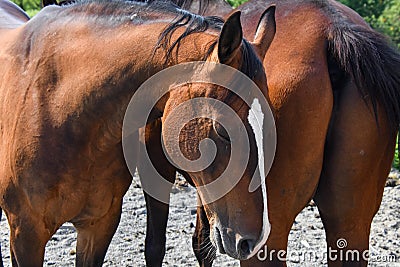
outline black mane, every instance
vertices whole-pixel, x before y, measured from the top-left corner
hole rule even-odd
[[[179,49],[180,43],[184,38],[194,33],[204,32],[209,29],[212,29],[219,32],[222,28],[223,23],[223,19],[215,16],[204,17],[199,15],[193,14],[185,10],[181,10],[181,14],[170,24],[166,27],[160,35],[156,48],[163,48],[166,52],[165,60],[166,62],[172,59],[173,54],[172,53],[175,48],[175,54],[176,58]],[[176,40],[172,42],[171,39],[175,31],[180,28],[186,26],[185,30]],[[203,60],[211,53],[217,42],[217,38],[215,41],[210,43],[208,51],[204,57]]]

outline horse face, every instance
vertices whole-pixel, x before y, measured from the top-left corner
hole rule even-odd
[[[218,248],[220,252],[241,260],[251,258],[266,242],[270,231],[270,225],[268,220],[267,201],[265,182],[265,173],[258,167],[264,158],[262,146],[262,127],[263,115],[258,99],[254,98],[251,105],[246,104],[237,94],[224,87],[204,82],[182,84],[171,89],[164,111],[163,124],[163,143],[170,157],[177,167],[187,172],[196,187],[201,203],[204,207],[210,224],[210,239],[214,246]],[[253,50],[246,52],[246,44],[242,39],[239,13],[234,13],[225,23],[219,38],[218,46],[212,54],[210,60],[225,64],[237,69],[246,64],[245,59],[250,56],[256,57]],[[266,80],[262,65],[259,61],[249,75],[262,91],[266,92]],[[263,181],[263,185],[251,191],[251,185],[255,180]],[[187,161],[193,165],[188,166]]]

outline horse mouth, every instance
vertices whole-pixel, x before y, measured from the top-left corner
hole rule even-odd
[[[217,247],[218,249],[221,254],[226,254],[226,252],[224,248],[221,234],[219,229],[216,226],[215,231],[214,237],[217,245]]]

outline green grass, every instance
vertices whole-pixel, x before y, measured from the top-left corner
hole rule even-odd
[[[26,12],[29,16],[29,17],[33,18],[32,17],[37,14],[40,10],[26,10]]]
[[[246,0],[226,0],[229,4],[235,8],[244,3],[248,1]]]

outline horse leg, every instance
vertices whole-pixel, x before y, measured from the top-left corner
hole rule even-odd
[[[104,260],[108,247],[117,228],[119,223],[122,210],[122,198],[114,197],[110,208],[106,214],[101,218],[90,220],[74,222],[75,227],[77,228],[76,265],[77,267],[82,266],[101,266]]]
[[[195,256],[199,263],[200,267],[212,267],[213,259],[215,255],[215,251],[212,249],[212,245],[210,239],[210,226],[203,206],[197,206],[196,226],[195,231],[192,237],[192,245]]]
[[[145,258],[147,266],[161,266],[165,253],[166,235],[166,231],[169,209],[169,204],[158,200],[150,193],[146,189],[146,185],[156,187],[158,193],[163,195],[162,199],[169,199],[171,189],[170,185],[157,183],[157,179],[166,179],[169,183],[174,183],[176,170],[168,161],[164,155],[161,143],[161,120],[156,121],[147,125],[146,128],[140,130],[140,143],[138,163],[138,172],[140,176],[145,197],[147,213],[147,223],[145,245]],[[146,147],[147,144],[151,144]]]
[[[103,262],[108,248],[120,221],[122,210],[123,197],[127,192],[132,181],[132,177],[127,168],[121,167],[127,163],[130,169],[136,167],[138,150],[138,133],[134,132],[129,138],[125,140],[125,145],[124,158],[120,146],[116,146],[106,152],[102,155],[96,157],[99,164],[93,167],[93,176],[97,178],[86,193],[81,195],[83,201],[85,202],[80,213],[71,220],[77,230],[76,261],[76,266],[101,266]],[[108,162],[106,169],[103,162]],[[109,163],[110,158],[115,160]]]
[[[44,259],[45,245],[55,231],[51,231],[45,226],[43,218],[34,218],[31,216],[17,216],[13,214],[7,214],[10,227],[10,249],[12,266],[42,266]]]
[[[167,221],[168,219],[169,205],[159,201],[153,198],[145,193],[146,206],[147,210],[147,223],[145,245],[145,254],[146,266],[162,266],[162,262],[165,254],[166,234]]]
[[[395,144],[396,129],[389,127],[385,117],[381,115],[378,119],[379,123],[378,129],[373,115],[359,95],[354,85],[342,89],[339,96],[335,99],[336,103],[329,134],[327,138],[323,169],[315,198],[325,229],[327,238],[329,266],[366,266],[367,262],[364,256],[369,247],[369,240],[370,226],[373,218],[380,206],[386,179],[392,163]],[[340,250],[336,253],[332,253],[340,248],[344,256],[340,257]],[[384,114],[380,107],[377,114]],[[332,254],[329,258],[329,248]],[[351,254],[357,254],[353,258]]]

